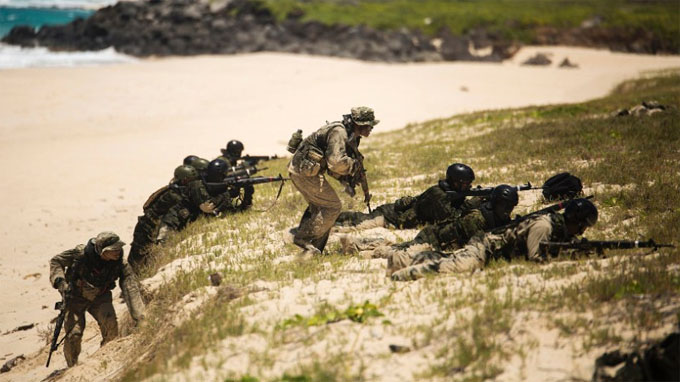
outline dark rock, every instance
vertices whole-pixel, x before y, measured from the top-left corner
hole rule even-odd
[[[221,284],[222,280],[222,276],[218,273],[214,273],[209,276],[210,281],[212,286],[218,286]]]
[[[568,58],[565,58],[559,65],[560,68],[577,68],[579,67],[578,64],[575,64],[571,62]]]
[[[23,354],[9,360],[3,364],[3,365],[0,369],[0,373],[4,373],[9,371],[14,367],[21,363],[21,362],[25,360],[25,358]]]
[[[680,333],[674,332],[656,343],[652,344],[645,349],[629,353],[622,353],[618,350],[605,353],[596,360],[594,373],[592,378],[593,382],[613,382],[624,381],[628,382],[659,381],[680,381]]]
[[[528,59],[522,63],[522,65],[526,65],[543,66],[550,65],[552,62],[548,57],[546,54],[541,53],[537,53],[536,55]]]
[[[406,353],[411,351],[411,348],[407,346],[401,345],[391,344],[390,343],[389,348],[392,353]]]
[[[4,37],[2,41],[9,44],[24,46],[34,46],[36,43],[35,39],[36,37],[36,33],[34,28],[29,26],[17,26],[12,28],[8,35]]]

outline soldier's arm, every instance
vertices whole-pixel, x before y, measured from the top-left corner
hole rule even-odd
[[[325,154],[329,170],[340,175],[348,175],[352,171],[355,164],[355,160],[347,155],[346,148],[346,144],[348,139],[346,131],[342,127],[338,127],[331,130],[328,135],[328,146]]]
[[[56,288],[55,281],[60,278],[65,280],[65,272],[66,268],[72,266],[76,259],[83,256],[84,252],[84,245],[80,245],[72,249],[67,250],[51,258],[49,262],[50,266],[50,282],[52,286]]]
[[[468,214],[461,219],[460,224],[460,231],[463,235],[459,238],[463,245],[464,244],[477,234],[484,232],[486,223],[484,218],[482,214],[477,210]]]
[[[130,266],[126,263],[123,268],[119,281],[122,292],[123,298],[128,308],[131,317],[136,321],[144,318],[145,306],[141,296],[141,287],[137,278]]]
[[[542,220],[536,220],[529,228],[526,242],[527,248],[527,259],[534,261],[539,261],[546,260],[541,257],[539,249],[539,245],[541,241],[549,241],[552,230],[550,224]]]

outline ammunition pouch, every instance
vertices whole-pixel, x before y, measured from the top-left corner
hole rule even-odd
[[[296,171],[299,175],[312,177],[318,175],[322,168],[322,165],[324,161],[324,153],[319,149],[310,145],[306,145],[297,151],[293,158],[293,165]]]

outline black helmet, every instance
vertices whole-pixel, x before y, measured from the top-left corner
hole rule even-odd
[[[193,167],[188,165],[184,165],[177,167],[174,171],[174,180],[183,183],[185,183],[196,178],[198,178],[198,174],[197,170]]]
[[[571,200],[567,205],[564,212],[564,218],[567,223],[575,223],[581,227],[588,227],[592,226],[597,222],[598,216],[598,211],[595,205],[590,200],[582,198]]]
[[[215,180],[224,178],[224,176],[229,166],[224,160],[220,159],[215,159],[209,163],[207,170],[207,176],[212,179]]]
[[[474,172],[470,167],[464,164],[459,163],[455,163],[450,165],[447,169],[446,174],[446,180],[449,185],[453,186],[455,182],[465,181],[470,182],[474,181],[475,177]]]
[[[183,165],[187,165],[191,166],[193,161],[200,158],[195,155],[190,155],[186,157],[185,157],[183,161]]]
[[[494,188],[490,196],[490,202],[494,205],[498,203],[505,203],[509,207],[515,207],[518,203],[518,193],[516,188],[505,184],[503,184]]]
[[[243,143],[237,140],[232,140],[227,143],[225,152],[228,153],[233,156],[240,157],[243,150],[244,150],[244,146]]]

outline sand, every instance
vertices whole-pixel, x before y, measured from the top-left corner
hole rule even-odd
[[[114,230],[129,244],[144,199],[171,178],[173,169],[190,153],[213,159],[229,139],[241,139],[250,155],[285,154],[285,144],[293,130],[300,128],[307,133],[358,105],[373,106],[381,122],[375,132],[401,128],[406,124],[471,111],[544,104],[578,102],[604,96],[623,80],[637,77],[645,71],[680,66],[680,57],[646,56],[576,48],[532,47],[523,49],[514,59],[500,64],[480,63],[381,64],[340,59],[269,53],[243,55],[153,59],[127,64],[93,67],[0,70],[0,163],[4,163],[0,231],[0,307],[0,361],[37,351],[42,345],[37,328],[3,335],[22,324],[35,323],[42,329],[54,315],[52,307],[59,295],[48,284],[48,258],[63,250],[71,248],[104,230]],[[526,67],[518,64],[537,52],[551,52],[554,63],[548,67]],[[556,66],[564,57],[581,66],[577,69],[561,69]]]

